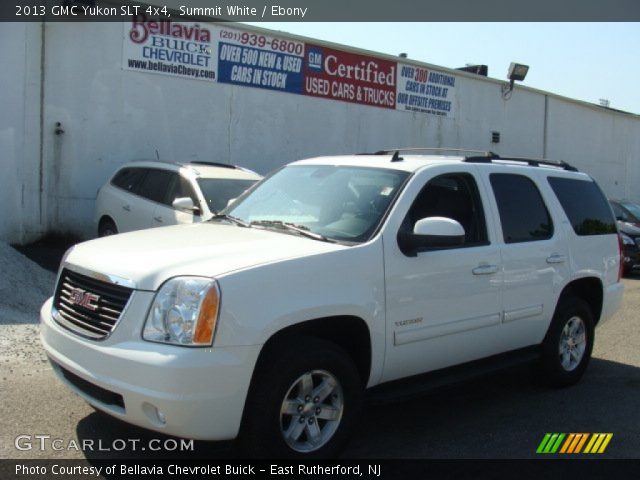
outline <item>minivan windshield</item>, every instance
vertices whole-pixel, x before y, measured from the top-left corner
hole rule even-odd
[[[640,217],[640,206],[636,204],[628,202],[621,202],[621,205],[626,209],[635,217],[634,221],[637,221]]]
[[[377,229],[387,210],[397,195],[409,172],[387,169],[360,167],[324,165],[293,165],[281,169],[241,197],[221,213],[250,225],[286,231],[308,232],[312,238],[359,243],[368,240]]]
[[[218,212],[226,207],[229,201],[240,196],[246,190],[254,184],[257,180],[221,179],[219,178],[198,178],[197,181],[204,196],[207,202],[209,210],[214,213]]]

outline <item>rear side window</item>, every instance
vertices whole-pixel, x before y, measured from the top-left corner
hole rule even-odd
[[[495,173],[490,175],[490,180],[497,204],[505,243],[514,243],[536,241],[551,238],[553,234],[553,224],[547,208],[537,187],[532,180],[523,175]]]
[[[548,181],[573,227],[576,234],[582,236],[611,234],[617,231],[614,217],[608,202],[597,184],[593,181],[588,181],[557,177],[549,177]]]
[[[145,169],[139,168],[126,168],[121,170],[116,174],[111,183],[115,186],[131,192],[135,192],[145,174]]]
[[[163,170],[149,170],[141,184],[138,194],[150,200],[160,203],[167,203],[168,191],[172,181],[176,175],[175,173]]]

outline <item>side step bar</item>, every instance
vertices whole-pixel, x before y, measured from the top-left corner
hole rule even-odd
[[[438,389],[443,387],[465,382],[469,380],[536,361],[540,355],[540,346],[536,345],[496,355],[467,363],[381,384],[366,390],[366,401],[370,403],[386,403],[410,399]]]

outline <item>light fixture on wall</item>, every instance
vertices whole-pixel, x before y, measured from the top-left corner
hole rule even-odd
[[[509,67],[508,73],[507,77],[510,82],[503,84],[501,89],[503,98],[507,100],[510,98],[513,91],[514,83],[516,81],[523,81],[528,73],[529,67],[528,65],[521,64],[512,62]]]

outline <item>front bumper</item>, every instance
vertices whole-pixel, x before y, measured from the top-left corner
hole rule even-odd
[[[41,308],[41,340],[57,375],[68,387],[95,407],[126,422],[170,435],[203,440],[221,440],[235,438],[238,433],[245,401],[254,367],[260,351],[260,345],[252,346],[201,348],[191,348],[151,343],[140,339],[140,332],[150,300],[151,292],[135,292],[131,302],[112,335],[104,341],[87,340],[68,331],[57,324],[51,317],[51,298]]]

